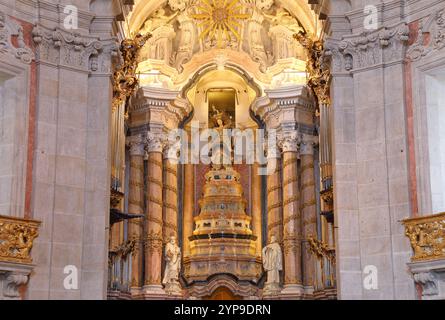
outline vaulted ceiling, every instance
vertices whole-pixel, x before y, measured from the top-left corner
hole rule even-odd
[[[313,34],[319,33],[320,25],[318,18],[324,18],[323,12],[324,4],[327,1],[319,0],[275,0],[275,3],[280,4],[301,22],[307,31]],[[157,8],[166,4],[168,0],[121,0],[123,18],[125,18],[125,32],[128,33],[137,31],[148,17],[149,17],[155,12]]]

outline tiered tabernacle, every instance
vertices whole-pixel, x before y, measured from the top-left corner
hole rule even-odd
[[[202,198],[199,202],[200,213],[195,219],[195,230],[190,238],[190,248],[191,254],[185,262],[185,274],[188,279],[198,281],[207,280],[211,275],[229,273],[236,276],[240,280],[257,281],[261,274],[261,262],[255,253],[256,243],[256,237],[252,235],[250,223],[252,218],[246,214],[246,201],[243,196],[242,186],[239,181],[240,177],[238,172],[230,166],[219,170],[212,169],[206,175],[206,181]]]

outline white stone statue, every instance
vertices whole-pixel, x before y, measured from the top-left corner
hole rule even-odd
[[[271,236],[270,242],[267,246],[263,248],[262,253],[262,260],[264,269],[267,273],[267,279],[264,290],[265,294],[269,293],[274,293],[279,292],[280,285],[280,281],[279,272],[283,270],[282,257],[282,251],[280,246],[277,242],[275,236]]]
[[[179,285],[179,274],[181,266],[181,252],[179,247],[176,243],[176,236],[171,236],[169,241],[166,245],[164,254],[166,263],[164,276],[162,282],[165,286],[166,293],[181,293],[181,289]]]
[[[265,17],[270,21],[271,25],[272,26],[276,26],[280,25],[285,27],[291,31],[292,33],[296,33],[303,32],[304,30],[301,26],[297,19],[290,14],[286,9],[282,8],[278,8],[278,9],[275,15],[264,14]]]
[[[163,8],[159,8],[153,15],[153,16],[146,20],[143,26],[139,32],[139,33],[144,34],[151,32],[162,26],[169,24],[174,20],[178,13],[177,12],[173,14],[170,16],[166,16],[165,10]]]

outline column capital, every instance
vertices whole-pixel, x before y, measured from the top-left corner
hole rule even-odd
[[[300,136],[296,130],[289,130],[291,131],[286,131],[281,133],[278,137],[278,144],[280,148],[281,148],[283,153],[289,152],[298,153],[299,151],[299,144],[301,140]]]
[[[269,147],[267,143],[264,144],[264,149],[266,153],[267,159],[280,159],[281,157],[280,150],[278,145],[270,146]]]
[[[149,153],[155,152],[160,153],[162,153],[165,146],[166,139],[165,134],[156,132],[148,131],[145,138],[146,146],[146,151]]]
[[[179,156],[180,152],[177,146],[177,142],[175,141],[166,141],[164,145],[163,156],[164,159],[168,160],[179,161]]]
[[[302,136],[301,134],[300,149],[300,154],[303,155],[313,155],[314,153],[314,147],[319,144],[318,143],[319,141],[317,136],[315,136],[303,134]]]
[[[127,145],[129,146],[130,150],[130,155],[133,156],[144,156],[145,152],[145,141],[141,135],[137,135],[133,136],[127,137]]]

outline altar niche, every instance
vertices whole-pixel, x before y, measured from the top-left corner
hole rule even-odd
[[[225,119],[222,119],[224,123],[236,124],[236,115],[235,108],[238,103],[236,90],[232,88],[215,88],[208,91],[206,96],[208,104],[208,120],[209,128],[213,128],[218,127],[218,123],[215,120],[218,114],[224,115]]]

